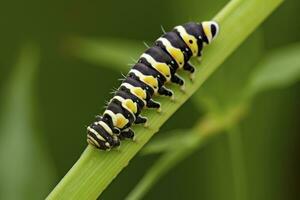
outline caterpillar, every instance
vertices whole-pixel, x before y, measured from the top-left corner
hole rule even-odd
[[[183,91],[184,89],[185,81],[177,74],[177,70],[181,69],[189,72],[191,80],[194,78],[195,68],[189,61],[191,57],[196,57],[201,58],[202,54],[202,50],[204,46],[210,44],[217,35],[219,31],[219,27],[217,23],[213,21],[206,21],[201,23],[191,22],[175,27],[172,31],[164,33],[161,37],[156,40],[153,46],[148,48],[140,57],[137,62],[130,70],[121,84],[114,94],[113,98],[109,101],[105,110],[101,116],[96,116],[95,122],[87,127],[87,142],[99,149],[105,150],[109,150],[120,145],[120,141],[124,139],[131,139],[135,136],[131,126],[134,124],[147,124],[147,118],[140,115],[144,108],[152,108],[160,111],[161,107],[160,103],[153,100],[153,96],[162,95],[174,98],[174,92],[164,86],[169,82],[179,85]]]

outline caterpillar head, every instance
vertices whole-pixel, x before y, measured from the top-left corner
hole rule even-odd
[[[205,43],[210,44],[213,40],[218,34],[219,30],[219,28],[218,24],[214,21],[206,21],[201,23],[202,27],[202,39],[203,39]]]
[[[101,121],[97,121],[87,127],[87,142],[100,149],[104,150],[108,150],[112,148],[112,147],[119,146],[120,143],[118,138],[114,135],[113,136],[112,131],[108,124],[105,124],[107,123],[103,121],[102,116],[100,120]]]

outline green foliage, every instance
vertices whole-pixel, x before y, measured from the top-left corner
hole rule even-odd
[[[299,130],[299,53],[300,29],[298,24],[300,3],[296,0],[287,1],[258,29],[220,66],[220,56],[227,57],[236,46],[246,27],[258,23],[258,19],[273,1],[247,0],[237,0],[224,10],[232,10],[230,19],[221,20],[221,36],[211,47],[205,48],[203,64],[196,63],[198,70],[196,86],[205,81],[188,102],[173,115],[167,99],[159,98],[163,102],[164,113],[160,114],[147,110],[146,115],[152,116],[150,130],[136,127],[138,138],[137,142],[125,141],[118,151],[110,151],[108,156],[89,147],[63,181],[69,184],[65,193],[56,192],[69,198],[79,193],[83,196],[96,197],[116,175],[117,177],[101,195],[101,199],[134,199],[147,199],[258,199],[298,199],[298,174]],[[169,30],[175,25],[189,21],[200,21],[211,19],[229,0],[212,1],[208,0],[172,1],[119,1],[117,7],[114,1],[59,2],[30,0],[16,5],[13,1],[2,2],[1,11],[2,15],[0,59],[0,178],[0,199],[43,199],[67,172],[85,147],[85,125],[90,123],[96,111],[101,112],[104,101],[110,99],[109,90],[119,84],[116,79],[121,77],[120,72],[126,73],[130,66],[145,48],[142,41],[154,41],[162,32],[159,27]],[[157,129],[156,125],[165,120],[172,114],[171,119],[160,128],[159,132],[140,152],[118,176],[117,171],[126,166],[130,159],[145,141],[145,135],[151,136]],[[40,48],[31,44],[23,45],[17,64],[13,64],[22,41],[34,38]],[[182,102],[181,93],[175,89],[178,100]],[[255,5],[261,5],[249,12],[244,11]],[[177,102],[170,105],[177,107],[181,103]],[[225,33],[233,40],[224,37]],[[217,15],[219,20],[224,15]]]
[[[248,87],[245,91],[249,92],[251,96],[259,92],[271,89],[283,88],[289,86],[299,80],[300,74],[300,44],[292,44],[294,45],[289,45],[272,52],[265,56],[265,57],[257,67],[255,71],[250,78]]]
[[[143,47],[141,42],[129,41],[117,39],[109,38],[104,38],[100,40],[78,38],[74,38],[68,42],[73,47],[68,49],[73,54],[82,59],[92,63],[98,64],[109,69],[114,69],[119,71],[125,71],[129,69],[129,63],[134,63],[138,56],[143,51]]]
[[[89,146],[77,162],[70,171],[52,192],[47,199],[62,198],[96,198],[107,186],[112,180],[128,163],[132,158],[170,116],[183,104],[218,67],[248,36],[282,1],[268,1],[263,3],[258,1],[246,2],[237,0],[231,2],[216,16],[215,20],[219,22],[222,30],[218,38],[211,47],[206,49],[205,58],[200,69],[198,78],[192,83],[186,82],[186,93],[181,93],[178,88],[171,87],[175,90],[176,98],[175,103],[170,104],[170,102],[164,99],[160,101],[164,110],[158,117],[157,113],[151,112],[147,112],[147,116],[150,122],[150,127],[146,129],[138,127],[133,127],[137,134],[137,142],[133,143],[123,142],[122,147],[119,151],[113,151],[109,153],[105,152],[101,152]],[[249,14],[255,10],[257,14],[251,19],[247,18]],[[239,28],[235,24],[240,24]],[[224,123],[228,121],[223,119]]]
[[[9,81],[6,85],[3,96],[5,97],[2,102],[1,109],[2,113],[1,117],[0,126],[1,137],[0,142],[0,158],[2,161],[0,167],[1,184],[0,187],[0,199],[38,199],[43,197],[47,192],[49,185],[53,181],[54,171],[52,163],[49,159],[44,147],[41,146],[42,142],[36,136],[39,132],[37,125],[35,123],[35,112],[36,108],[35,91],[34,85],[39,63],[39,51],[37,47],[31,44],[27,44],[22,47],[20,56]]]

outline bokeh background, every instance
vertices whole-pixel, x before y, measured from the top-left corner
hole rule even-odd
[[[132,52],[132,58],[136,58],[140,49],[144,49],[143,41],[154,41],[162,33],[160,25],[169,31],[173,26],[189,21],[199,21],[211,19],[228,1],[191,0],[187,1],[172,0],[162,1],[157,0],[147,1],[84,1],[80,0],[64,1],[11,0],[1,2],[0,11],[0,98],[0,199],[43,199],[67,172],[79,157],[86,146],[86,127],[93,119],[94,115],[101,111],[104,104],[111,97],[110,90],[119,85],[120,72],[128,70],[127,64],[133,62],[130,57],[122,58],[122,53]],[[163,176],[144,198],[147,199],[250,199],[300,199],[299,187],[300,173],[299,156],[300,128],[299,124],[300,102],[300,76],[293,73],[285,81],[272,88],[259,93],[253,97],[246,114],[235,126],[240,139],[238,145],[232,146],[229,134],[225,130]],[[181,107],[153,139],[158,139],[172,130],[190,128],[208,112],[226,110],[236,104],[250,75],[266,56],[275,51],[279,61],[285,49],[299,49],[300,33],[300,2],[296,0],[288,0],[262,24],[223,66],[219,68],[194,97]],[[123,199],[139,181],[147,170],[157,159],[160,155],[136,156],[127,168],[119,175],[102,195],[102,199]],[[240,159],[237,169],[233,158],[237,151]],[[275,76],[283,72],[274,70],[270,76]],[[289,64],[297,66],[299,60],[295,59]],[[288,66],[282,65],[283,70]]]

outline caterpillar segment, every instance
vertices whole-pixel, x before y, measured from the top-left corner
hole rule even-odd
[[[138,79],[146,84],[154,90],[154,94],[153,92],[152,95],[161,95],[173,97],[173,92],[165,87],[164,85],[166,81],[166,78],[158,71],[153,68],[150,67],[145,64],[141,63],[143,62],[147,62],[142,58],[140,62],[133,66],[133,67],[129,72],[128,76],[132,78],[135,74],[135,77],[138,77]],[[148,77],[147,78],[143,77],[143,75]]]
[[[88,126],[87,131],[88,134],[87,139],[88,143],[102,150],[109,150],[120,145],[120,141],[124,139],[134,139],[134,131],[130,128],[134,124],[142,124],[147,125],[148,121],[146,117],[141,116],[141,112],[146,108],[161,110],[161,104],[152,99],[156,96],[161,95],[170,97],[174,99],[174,92],[166,87],[166,83],[173,83],[179,85],[183,91],[185,88],[185,80],[177,74],[178,70],[183,70],[189,72],[192,80],[195,76],[195,67],[189,62],[192,57],[202,58],[202,51],[204,46],[210,44],[217,35],[219,31],[218,24],[212,20],[200,23],[191,22],[175,27],[171,32],[166,32],[159,38],[155,41],[152,47],[147,46],[146,50],[141,56],[124,78],[121,85],[114,93],[114,97],[109,101],[105,111],[101,116],[96,116],[95,122]]]
[[[143,101],[146,107],[151,108],[160,108],[160,103],[156,102],[151,98],[153,95],[153,90],[143,82],[139,81],[133,77],[135,75],[131,75],[125,80],[124,81],[121,86],[120,89],[121,90],[127,91],[138,98],[142,101]]]

